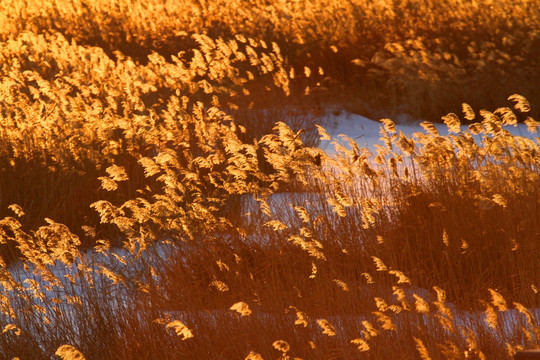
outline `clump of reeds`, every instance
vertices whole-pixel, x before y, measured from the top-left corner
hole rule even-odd
[[[65,226],[52,221],[35,231],[27,231],[18,219],[28,215],[19,205],[9,207],[14,215],[1,221],[1,242],[15,245],[21,262],[2,266],[2,320],[4,324],[0,347],[9,356],[48,358],[54,353],[62,358],[214,358],[219,354],[227,358],[390,358],[404,355],[413,358],[509,358],[518,350],[539,345],[537,269],[536,265],[538,213],[524,210],[537,205],[538,141],[512,135],[504,128],[515,123],[511,108],[502,108],[493,113],[482,111],[483,121],[462,130],[457,114],[444,117],[450,134],[443,135],[430,123],[423,123],[425,131],[409,137],[397,132],[391,120],[384,120],[381,130],[383,145],[375,155],[351,141],[338,147],[335,157],[303,144],[300,134],[281,122],[267,135],[250,144],[239,140],[231,117],[192,123],[194,134],[214,134],[193,138],[198,154],[167,147],[137,160],[144,178],[154,180],[134,198],[96,201],[93,205],[103,223],[114,227],[122,248],[111,247],[116,239],[101,236],[89,227],[84,228],[96,247],[81,251],[79,238]],[[113,164],[99,180],[103,188],[111,193],[120,192],[123,183],[132,181],[123,167]],[[240,205],[234,212],[226,210],[230,196],[253,197],[256,205],[248,210]],[[279,207],[274,201],[290,183],[304,192],[289,193]],[[528,102],[516,95],[517,106],[526,110]],[[538,123],[528,118],[529,129],[534,130]],[[515,195],[521,206],[511,204]],[[463,106],[470,117],[472,108]]]
[[[345,102],[352,109],[377,113],[384,111],[407,112],[418,118],[437,118],[450,109],[454,112],[466,100],[476,107],[495,108],[509,93],[518,92],[524,94],[537,106],[538,92],[535,80],[538,76],[538,32],[540,13],[535,0],[476,1],[426,1],[414,0],[405,2],[354,0],[312,0],[299,3],[237,0],[201,1],[192,0],[175,3],[152,0],[142,3],[132,0],[96,1],[90,6],[83,1],[73,1],[61,4],[54,0],[6,0],[0,6],[0,39],[4,41],[26,31],[38,34],[57,32],[79,44],[100,47],[110,56],[128,56],[142,63],[148,62],[148,55],[156,52],[168,59],[182,51],[189,53],[197,44],[191,34],[206,34],[212,38],[221,37],[228,41],[240,34],[257,42],[277,43],[297,74],[302,74],[306,65],[311,68],[311,77],[321,84],[317,98],[321,101]],[[315,71],[320,67],[325,68],[324,72]]]
[[[284,123],[296,105],[292,97],[320,92],[327,69],[324,64],[294,62],[336,21],[327,8],[355,19],[365,19],[356,11],[363,6],[370,10],[366,19],[397,19],[405,14],[422,30],[420,21],[433,11],[434,20],[440,15],[428,1],[425,6],[313,1],[314,11],[281,3],[257,14],[256,19],[273,26],[281,10],[297,21],[279,23],[278,34],[294,35],[292,44],[234,32],[233,19],[254,17],[202,2],[195,9],[212,22],[219,9],[225,14],[215,28],[223,30],[223,36],[176,34],[158,37],[177,25],[170,15],[184,9],[181,5],[141,3],[133,12],[122,11],[126,1],[92,7],[76,0],[62,8],[49,1],[38,12],[24,4],[4,2],[22,16],[14,18],[1,11],[4,36],[0,53],[0,353],[7,358],[63,359],[511,358],[517,350],[540,346],[539,314],[539,138],[512,135],[508,130],[522,117],[532,134],[537,133],[537,122],[528,116],[532,105],[522,96],[512,95],[515,111],[506,107],[476,115],[471,106],[463,104],[465,120],[477,120],[465,127],[455,113],[442,117],[449,130],[445,135],[429,122],[422,124],[425,131],[409,136],[397,132],[392,120],[382,120],[381,142],[375,154],[349,139],[335,142],[337,153],[331,156],[312,145],[317,143],[308,113],[300,123]],[[453,42],[400,38],[394,22],[381,22],[371,33],[362,23],[350,23],[374,40],[382,31],[394,39],[373,61],[371,73],[397,89],[429,90],[448,74],[464,75],[477,70],[483,60],[493,58],[503,69],[509,60],[488,44],[471,66],[445,48],[453,49]],[[448,2],[458,21],[440,23],[438,30],[459,29],[478,17],[491,20],[491,14],[479,8],[469,16],[462,2]],[[513,29],[522,10],[530,9],[531,17],[526,17],[520,29],[533,26],[537,9],[524,0],[515,4],[521,10],[505,16]],[[333,44],[345,34],[322,39],[330,53],[354,57],[354,39],[339,48]],[[161,41],[161,50],[180,38],[186,51],[170,54],[145,51]],[[139,63],[125,53],[135,40],[145,56]],[[129,14],[152,16],[166,12],[163,22],[142,22]],[[324,26],[306,32],[302,20],[321,19]],[[64,35],[44,31],[61,17]],[[101,36],[122,28],[129,38]],[[529,34],[505,41],[529,44]],[[478,32],[493,36],[487,20]],[[336,58],[313,54],[310,61]],[[316,127],[323,139],[330,139],[323,127]],[[245,30],[260,31],[256,20]],[[193,24],[183,12],[178,21]],[[352,65],[367,68],[360,59]]]

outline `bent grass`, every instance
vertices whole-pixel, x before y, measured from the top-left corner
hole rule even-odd
[[[279,46],[242,36],[227,40],[206,35],[193,35],[194,48],[169,60],[154,52],[143,65],[118,53],[115,61],[100,49],[80,46],[61,35],[25,33],[3,43],[2,62],[12,64],[1,69],[1,136],[0,305],[0,351],[5,358],[60,359],[203,359],[334,358],[507,359],[520,349],[540,347],[539,303],[540,153],[538,136],[515,136],[505,130],[523,116],[531,134],[537,134],[538,122],[527,116],[532,106],[519,94],[509,97],[515,106],[480,112],[476,122],[465,127],[456,113],[443,117],[450,135],[443,135],[429,122],[422,123],[424,130],[408,137],[398,132],[392,120],[382,120],[381,143],[374,154],[349,139],[335,140],[336,154],[331,156],[315,146],[314,133],[303,124],[287,124],[281,121],[296,87],[304,91],[315,70],[305,70],[301,82],[284,59]],[[265,123],[259,129],[242,110],[286,98],[281,111],[256,113]],[[472,106],[463,105],[465,119],[477,118]],[[277,206],[271,201],[285,193],[289,196]],[[321,137],[328,137],[322,126],[317,128]]]

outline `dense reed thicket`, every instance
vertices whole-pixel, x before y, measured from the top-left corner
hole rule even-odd
[[[466,101],[476,108],[496,108],[512,93],[519,93],[527,97],[537,112],[540,96],[536,80],[539,76],[540,10],[536,0],[421,1],[313,0],[306,1],[218,0],[214,1],[122,0],[107,1],[7,0],[0,3],[0,39],[7,40],[24,31],[36,33],[58,32],[81,45],[99,46],[112,58],[117,51],[142,63],[147,63],[147,56],[156,51],[168,60],[180,51],[190,52],[195,45],[192,33],[203,33],[213,38],[221,37],[228,40],[239,34],[259,41],[276,42],[297,73],[302,73],[304,65],[315,69],[321,65],[326,71],[324,75],[313,74],[321,84],[320,99],[345,102],[351,108],[373,117],[387,116],[389,111],[410,113],[416,118],[437,119],[450,111],[457,112],[461,103]]]
[[[538,72],[538,9],[532,1],[464,2],[333,2],[195,2],[40,2],[38,7],[30,1],[4,1],[0,6],[0,305],[0,357],[26,359],[406,359],[509,359],[519,349],[539,347],[540,146],[534,105],[538,95],[533,76]],[[449,132],[442,135],[432,123],[422,122],[423,131],[408,137],[397,131],[392,120],[381,120],[381,142],[375,153],[346,138],[332,140],[316,120],[321,98],[354,106],[377,105],[391,110],[408,103],[410,114],[432,115],[458,105],[458,109],[441,118]],[[521,120],[527,124],[529,137],[513,135],[507,130]],[[317,146],[319,139],[335,141],[336,154],[327,154]],[[492,112],[473,108],[500,99]],[[348,98],[339,89],[351,94],[356,89],[375,91]]]

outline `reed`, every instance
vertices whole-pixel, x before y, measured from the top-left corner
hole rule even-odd
[[[3,1],[0,10],[0,352],[3,358],[66,359],[511,359],[519,350],[540,347],[539,303],[540,165],[539,123],[534,118],[536,90],[517,95],[511,86],[490,88],[490,77],[513,66],[511,76],[528,90],[538,60],[535,40],[539,9],[530,1],[499,1],[490,8],[463,1],[398,3],[354,1],[262,2],[225,2],[61,2],[29,2]],[[347,138],[330,139],[323,124],[314,124],[330,85],[346,89],[394,89],[389,101],[397,107],[410,96],[422,96],[427,102],[411,102],[411,113],[434,114],[444,105],[455,112],[433,119],[446,123],[449,135],[441,134],[431,122],[422,122],[423,130],[407,137],[388,119],[381,120],[381,142],[374,152]],[[486,104],[505,91],[506,105],[490,112],[460,99],[474,90],[469,85],[482,78]],[[333,141],[337,153],[330,155],[317,147],[319,138]],[[507,128],[526,122],[530,137],[512,135]],[[471,38],[459,40],[460,31],[471,24]],[[387,107],[376,92],[371,101]],[[338,27],[338,14],[350,28]]]

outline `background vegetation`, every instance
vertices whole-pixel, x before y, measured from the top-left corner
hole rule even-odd
[[[224,1],[189,0],[180,2],[161,0],[140,1],[126,0],[103,1],[7,0],[0,5],[0,18],[3,25],[0,34],[3,40],[15,37],[23,31],[36,33],[59,32],[69,41],[74,40],[80,45],[98,46],[111,58],[117,52],[145,64],[149,55],[156,52],[169,60],[180,51],[190,51],[196,44],[191,34],[205,34],[212,38],[230,39],[239,34],[257,40],[277,42],[288,64],[301,74],[305,65],[315,69],[321,65],[326,73],[318,77],[323,99],[347,104],[352,109],[371,117],[389,116],[388,112],[408,112],[416,118],[437,119],[450,111],[457,112],[462,102],[466,101],[476,108],[496,108],[512,93],[519,93],[528,98],[537,110],[540,97],[536,80],[539,76],[540,11],[537,2],[532,0],[500,1],[487,0],[469,1],[403,1],[329,0],[283,1],[246,0]]]
[[[537,113],[540,10],[534,1],[384,1],[238,2],[35,1],[3,1],[0,5],[0,219],[0,352],[1,358],[60,359],[267,359],[271,358],[336,359],[507,359],[520,349],[540,346],[539,308],[540,166]],[[314,120],[330,104],[372,115],[405,113],[446,123],[450,135],[442,135],[430,122],[422,122],[424,131],[408,137],[396,131],[393,121],[382,120],[381,144],[375,154],[346,138],[336,143],[337,154],[330,156],[317,147],[319,138],[330,138]],[[526,122],[530,137],[512,136],[506,129]]]

